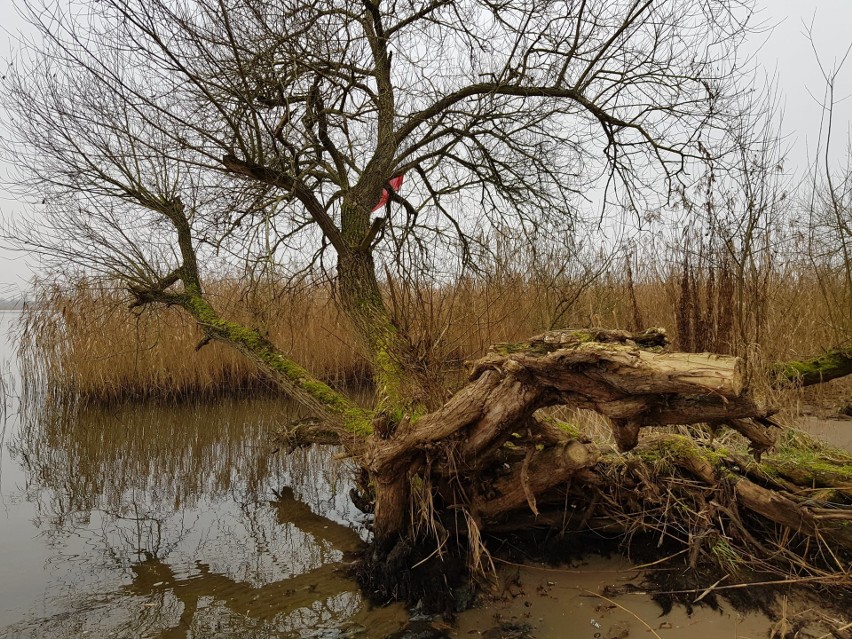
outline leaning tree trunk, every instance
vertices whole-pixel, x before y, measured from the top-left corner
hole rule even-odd
[[[341,254],[338,261],[338,292],[342,307],[352,324],[353,331],[361,344],[361,350],[370,361],[376,393],[380,401],[380,409],[395,415],[398,421],[402,410],[410,410],[423,401],[426,390],[414,364],[409,343],[400,332],[387,309],[375,276],[375,267],[371,253],[357,248]]]

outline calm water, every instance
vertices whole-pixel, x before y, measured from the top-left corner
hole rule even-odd
[[[269,435],[274,426],[298,416],[289,404],[269,400],[233,401],[214,405],[173,407],[137,406],[64,415],[41,396],[21,400],[20,366],[8,336],[18,313],[0,311],[0,369],[3,381],[0,396],[0,639],[47,637],[183,638],[356,637],[384,638],[405,626],[409,616],[401,605],[371,610],[344,571],[366,534],[363,516],[350,504],[348,470],[332,460],[333,450],[311,449],[288,456],[270,454]],[[627,628],[631,636],[645,636],[647,628],[636,620],[657,618],[659,611],[647,595],[621,597],[620,608],[605,608],[588,597],[610,583],[639,577],[623,560],[613,558],[564,569],[515,567],[506,570],[514,591],[497,603],[462,613],[453,637],[472,637],[499,619],[532,626],[537,638],[592,637],[599,626],[614,637]],[[768,619],[706,609],[688,618],[682,611],[667,619],[665,637],[768,636]],[[808,425],[815,432],[843,446],[848,440],[848,423],[822,422]]]
[[[371,611],[343,570],[365,534],[363,518],[348,499],[348,471],[330,458],[333,451],[314,449],[287,456],[271,454],[268,434],[274,425],[297,416],[288,404],[271,401],[233,401],[215,405],[174,407],[136,406],[109,411],[91,410],[75,415],[52,410],[44,398],[20,399],[20,370],[9,335],[18,314],[3,311],[0,315],[0,368],[5,389],[4,416],[0,424],[0,637],[292,637],[385,636],[400,628],[408,617],[400,606]]]

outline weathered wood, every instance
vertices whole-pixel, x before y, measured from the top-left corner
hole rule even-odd
[[[734,423],[742,433],[750,433],[756,451],[766,450],[767,442],[756,434],[764,426],[753,426],[745,420],[766,418],[772,411],[749,396],[745,388],[742,362],[738,358],[704,353],[663,353],[660,349],[666,336],[658,329],[639,334],[597,329],[546,333],[520,345],[496,345],[488,355],[472,365],[470,381],[440,409],[374,435],[368,450],[358,458],[376,482],[376,528],[384,535],[395,535],[406,526],[400,505],[408,502],[408,484],[401,480],[415,461],[443,447],[453,463],[437,474],[457,472],[479,473],[494,465],[494,456],[513,436],[525,442],[530,453],[515,470],[489,487],[498,497],[476,506],[488,517],[525,503],[535,509],[535,495],[569,479],[573,473],[591,464],[597,455],[590,447],[579,454],[582,445],[532,416],[540,408],[564,404],[594,410],[610,418],[619,448],[625,451],[637,446],[640,430],[649,426],[693,423],[713,420]]]
[[[746,388],[741,360],[709,353],[663,353],[664,333],[655,330],[639,334],[595,329],[546,333],[521,344],[498,345],[471,366],[470,381],[436,412],[400,416],[379,412],[372,423],[372,436],[355,444],[341,440],[365,473],[362,493],[372,495],[377,547],[404,550],[423,530],[468,539],[471,548],[479,548],[479,532],[519,530],[531,526],[552,526],[567,530],[596,529],[631,534],[641,531],[678,538],[690,547],[691,566],[701,552],[712,557],[712,549],[701,546],[717,538],[736,546],[739,553],[758,552],[756,567],[779,561],[779,572],[833,556],[819,550],[827,540],[836,552],[852,553],[852,462],[825,460],[809,449],[805,456],[791,457],[772,453],[777,425],[769,418],[774,410],[754,398]],[[576,430],[542,416],[538,409],[565,404],[595,411],[609,418],[618,448],[581,438]],[[747,440],[753,457],[681,435],[658,434],[642,437],[642,432],[654,426],[701,423],[732,428]],[[778,532],[804,542],[775,556],[764,539]],[[301,424],[296,432],[323,431],[314,425]],[[432,521],[431,525],[412,527],[412,521]]]
[[[750,450],[758,461],[763,453],[772,448],[775,444],[775,438],[770,428],[779,428],[778,424],[767,418],[756,417],[751,420],[747,420],[731,418],[720,422],[710,422],[712,425],[723,424],[738,432],[750,441]]]
[[[647,348],[663,348],[668,342],[666,331],[662,328],[657,327],[638,332],[631,332],[613,329],[598,328],[553,330],[531,337],[528,343],[530,348],[534,349],[555,350],[574,347],[582,343],[594,342],[601,343],[616,343]],[[500,345],[494,347],[499,349]]]
[[[553,487],[564,483],[574,475],[578,470],[592,466],[598,461],[599,453],[593,445],[580,443],[574,439],[563,444],[550,448],[531,458],[529,464],[520,464],[516,471],[500,478],[491,485],[498,495],[483,502],[478,510],[483,517],[492,518],[527,504],[534,510],[529,494],[539,495]]]
[[[762,487],[746,479],[739,479],[735,484],[736,497],[742,506],[772,521],[805,535],[818,538],[822,536],[829,539],[838,546],[848,550],[852,548],[852,508],[822,508],[802,505],[782,493]]]
[[[473,364],[471,377],[475,380],[487,371],[499,371],[520,380],[540,392],[539,405],[567,404],[596,411],[613,420],[613,432],[622,450],[628,450],[637,444],[639,428],[653,425],[684,424],[727,419],[765,418],[773,412],[771,408],[762,405],[745,393],[743,363],[739,358],[705,353],[663,353],[641,349],[621,331],[606,332],[596,329],[594,334],[606,341],[600,342],[581,341],[586,334],[581,331],[565,331],[538,336],[522,346],[497,345],[488,356]],[[467,452],[478,450],[477,440],[468,440]],[[660,337],[658,333],[650,333],[658,341]],[[490,441],[499,441],[495,435]]]
[[[741,397],[743,389],[743,367],[740,358],[708,354],[678,353],[661,354],[645,351],[630,346],[589,343],[540,355],[532,353],[519,353],[503,356],[493,354],[477,362],[473,375],[486,368],[499,368],[511,361],[532,374],[541,382],[558,391],[584,395],[591,401],[611,401],[615,399],[635,399],[662,394],[670,394],[689,397],[713,395],[727,399]]]

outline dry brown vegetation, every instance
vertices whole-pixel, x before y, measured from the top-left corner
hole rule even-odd
[[[593,326],[634,330],[649,326],[665,327],[678,350],[729,353],[745,357],[753,374],[752,385],[763,383],[769,363],[798,359],[848,341],[849,336],[833,320],[824,295],[829,278],[777,270],[761,276],[758,288],[737,284],[730,269],[675,265],[668,269],[649,266],[634,257],[615,261],[592,282],[559,281],[555,278],[506,272],[458,280],[452,284],[425,286],[385,283],[385,291],[397,323],[408,335],[425,373],[447,380],[464,371],[464,362],[483,356],[491,344],[518,341],[550,328]],[[199,348],[201,336],[194,320],[178,309],[159,307],[138,312],[128,309],[128,294],[118,287],[81,278],[70,283],[40,282],[35,300],[24,311],[22,326],[25,347],[34,366],[45,370],[53,390],[78,397],[85,403],[109,403],[137,399],[203,398],[264,388],[264,377],[249,360],[227,345],[212,343]],[[223,315],[257,330],[321,378],[343,386],[369,383],[369,366],[359,352],[349,326],[336,307],[331,288],[326,285],[245,287],[241,281],[221,278],[207,291]],[[816,392],[836,403],[849,396],[849,384],[838,381]]]

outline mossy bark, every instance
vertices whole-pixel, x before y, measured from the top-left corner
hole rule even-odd
[[[797,361],[792,361],[777,365],[775,369],[780,381],[784,383],[792,383],[802,386],[807,386],[821,383],[852,374],[852,343],[844,347],[832,350],[813,358]]]
[[[376,274],[372,243],[382,223],[380,218],[371,222],[369,206],[364,205],[373,198],[368,195],[382,185],[377,184],[370,188],[357,189],[346,198],[341,207],[341,227],[344,246],[338,249],[337,287],[341,304],[371,365],[377,400],[374,412],[378,429],[372,445],[379,446],[404,422],[411,429],[412,418],[424,411],[426,385],[411,352],[410,344],[393,320],[386,305]],[[409,517],[409,469],[403,462],[370,469],[370,479],[375,500],[374,533],[381,540],[405,534]]]
[[[365,437],[372,432],[371,424],[372,413],[358,407],[347,397],[314,377],[304,368],[281,352],[270,342],[256,331],[221,318],[209,302],[191,286],[175,298],[197,322],[207,338],[230,344],[259,365],[286,394],[313,411],[328,422],[355,436]]]
[[[257,332],[221,317],[204,295],[192,233],[192,226],[185,207],[179,199],[169,201],[150,201],[147,205],[165,215],[174,225],[182,265],[164,278],[147,286],[132,283],[128,288],[135,298],[134,306],[156,303],[184,308],[194,319],[204,334],[206,341],[215,340],[230,344],[259,365],[285,393],[309,408],[335,427],[356,436],[365,437],[371,433],[371,415],[357,406],[348,398],[317,379],[291,358],[287,356]],[[182,290],[175,288],[178,283],[182,283]]]
[[[350,320],[361,343],[362,349],[372,365],[374,383],[381,409],[400,417],[403,411],[414,408],[422,397],[423,389],[420,384],[408,343],[392,320],[384,301],[376,277],[372,256],[367,252],[355,251],[338,258],[338,289],[343,309]]]

